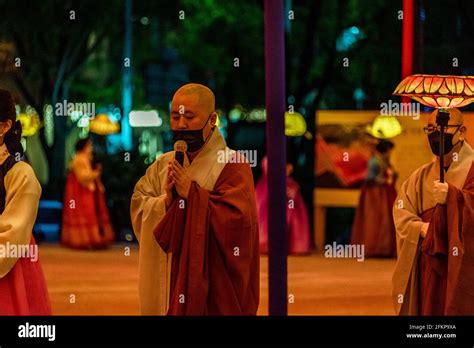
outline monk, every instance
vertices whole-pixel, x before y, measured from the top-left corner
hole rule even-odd
[[[170,123],[174,141],[183,140],[187,143],[187,151],[182,165],[176,160],[174,151],[163,154],[150,167],[136,185],[131,201],[131,216],[134,230],[140,244],[139,265],[139,294],[142,315],[255,315],[259,304],[259,239],[257,214],[252,173],[248,161],[236,152],[228,148],[216,124],[215,99],[213,92],[207,87],[197,84],[187,84],[178,89],[173,98]]]
[[[394,205],[393,213],[397,236],[398,261],[393,277],[392,295],[397,315],[474,315],[474,236],[473,232],[474,220],[474,151],[466,140],[466,128],[463,124],[463,115],[456,109],[452,109],[445,137],[444,166],[445,174],[445,183],[439,182],[439,129],[436,124],[436,111],[432,114],[425,130],[435,159],[416,170],[403,184]]]

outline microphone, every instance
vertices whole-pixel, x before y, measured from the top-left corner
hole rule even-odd
[[[175,157],[175,159],[182,167],[184,163],[184,155],[187,150],[187,143],[183,140],[179,140],[174,143]],[[177,198],[178,194],[175,187],[173,187],[173,196]]]
[[[175,158],[182,167],[184,163],[184,155],[187,150],[187,143],[183,140],[179,140],[174,143]]]

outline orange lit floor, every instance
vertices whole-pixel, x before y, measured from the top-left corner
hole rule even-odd
[[[48,286],[54,315],[139,315],[137,286],[138,280],[138,248],[132,244],[130,256],[126,256],[124,250],[127,244],[118,244],[108,250],[96,251],[78,251],[66,249],[54,244],[41,244],[40,255]],[[395,261],[388,259],[368,259],[363,262],[358,262],[353,259],[327,259],[320,255],[313,254],[309,256],[289,257],[289,293],[293,301],[289,305],[289,315],[393,315],[390,295],[390,283]],[[261,257],[261,295],[259,313],[265,316],[268,312],[267,257]]]

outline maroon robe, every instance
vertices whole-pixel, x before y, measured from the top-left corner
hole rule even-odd
[[[182,200],[178,197],[171,205],[155,231],[155,238],[165,252],[172,253],[170,301],[168,315],[256,315],[259,302],[259,239],[257,214],[252,174],[248,163],[230,163],[225,166],[216,182],[214,190],[210,192],[202,188],[197,183],[192,182],[187,201]]]
[[[418,261],[419,273],[419,315],[474,315],[474,164],[468,174],[462,190],[448,183],[449,187],[447,198],[447,204],[439,205],[422,213],[422,220],[430,223],[426,237],[422,242],[420,256]]]

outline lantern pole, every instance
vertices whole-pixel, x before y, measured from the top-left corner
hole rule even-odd
[[[449,115],[449,111],[442,109],[438,109],[436,118],[436,122],[440,129],[439,155],[440,171],[440,182],[444,183],[444,145],[445,133],[444,133],[447,126],[450,118]]]

